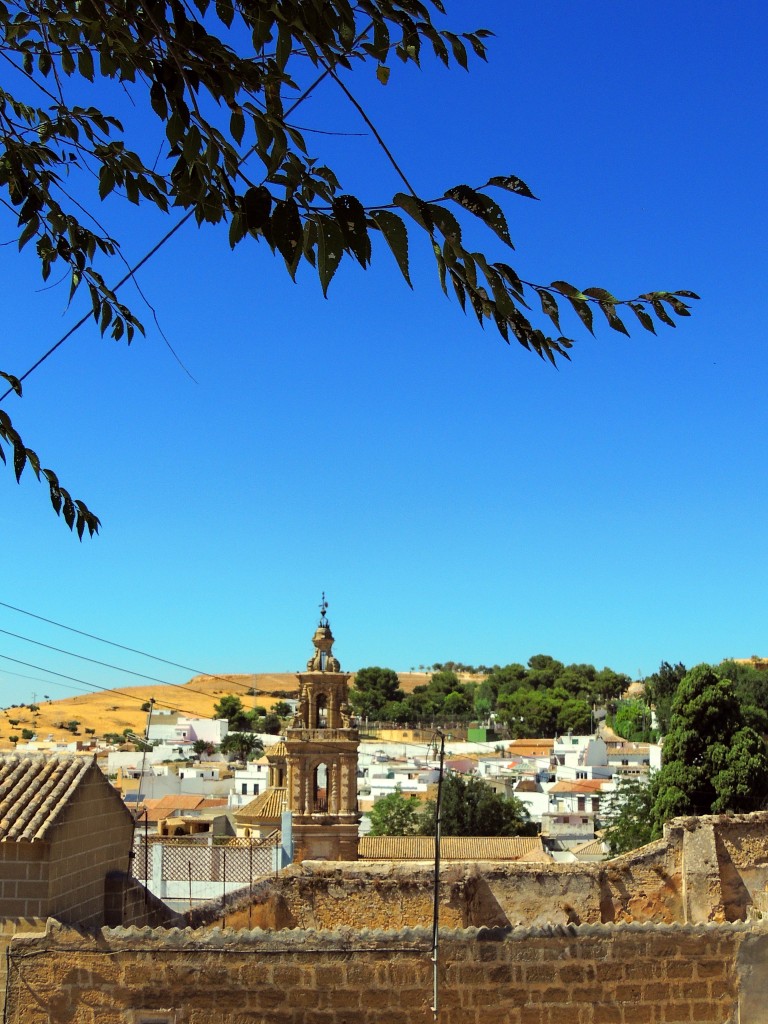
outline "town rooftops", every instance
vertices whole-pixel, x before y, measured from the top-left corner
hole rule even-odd
[[[512,860],[549,861],[539,837],[456,837],[442,836],[439,855],[445,860],[478,861]],[[435,847],[434,837],[428,836],[368,836],[360,837],[358,845],[358,857],[363,860],[419,860],[428,861],[434,859]]]
[[[545,739],[523,738],[511,741],[508,748],[509,754],[524,757],[548,757],[552,755],[554,748],[554,739]]]
[[[69,755],[48,756],[42,755],[23,756],[5,755],[0,758],[0,842],[44,840],[50,828],[54,825],[76,789],[93,766],[92,759]]]
[[[603,786],[612,781],[608,779],[582,779],[584,780],[562,781],[558,781],[549,789],[549,793],[566,793],[585,794],[589,795],[601,792]]]
[[[143,799],[141,804],[142,810],[139,820],[151,822],[156,822],[175,815],[216,807],[226,806],[227,802],[226,798],[206,798],[199,794],[170,794],[159,798],[151,798]]]

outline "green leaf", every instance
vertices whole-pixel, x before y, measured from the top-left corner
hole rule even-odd
[[[643,327],[648,331],[655,334],[656,332],[654,324],[651,317],[640,303],[630,302],[628,304],[637,317]]]
[[[352,252],[360,264],[364,268],[370,263],[371,255],[371,244],[369,236],[365,211],[361,203],[356,197],[349,195],[343,195],[334,198],[332,202],[333,212],[341,230],[344,242],[345,248]]]
[[[94,64],[92,55],[87,46],[82,46],[78,52],[78,69],[80,74],[89,81],[93,83],[94,77]]]
[[[489,227],[510,247],[514,248],[509,233],[505,217],[500,207],[489,197],[466,185],[458,185],[448,190],[444,195],[457,203],[469,212],[478,217]]]
[[[318,236],[317,253],[318,273],[323,293],[327,297],[328,287],[341,261],[344,250],[344,239],[341,229],[336,221],[329,218],[323,217],[316,219]]]
[[[62,487],[61,492],[63,500],[62,513],[65,521],[70,530],[73,528],[75,519],[75,509],[70,493],[63,488]]]
[[[216,0],[215,5],[217,17],[229,28],[232,24],[234,17],[234,6],[231,0]]]
[[[301,246],[303,239],[303,230],[297,204],[292,198],[276,203],[273,211],[268,221],[272,243],[282,255],[288,267],[295,266],[296,249]]]
[[[383,85],[387,86],[390,76],[390,68],[383,64],[378,64],[376,71],[376,75],[379,82]]]
[[[623,322],[616,312],[615,305],[610,302],[600,301],[599,305],[607,320],[611,328],[629,337],[629,334]]]
[[[651,300],[651,304],[658,319],[660,320],[669,326],[676,327],[675,323],[667,313],[662,304],[658,299],[655,298]]]
[[[569,301],[579,317],[590,332],[594,335],[593,326],[593,316],[592,311],[587,301],[568,295],[567,297]]]
[[[416,222],[421,227],[431,234],[434,226],[429,215],[427,204],[412,195],[404,193],[397,193],[393,198],[393,202],[411,216]]]
[[[436,241],[433,240],[433,250],[436,260],[438,268],[438,274],[442,290],[447,295],[446,280],[446,261],[439,245]]]
[[[381,231],[395,258],[402,275],[410,287],[413,287],[409,273],[408,233],[403,220],[397,215],[385,210],[374,210],[369,217],[377,229]]]
[[[558,291],[568,298],[577,299],[583,294],[579,289],[565,281],[555,281],[551,283],[550,287]]]
[[[12,389],[18,396],[22,397],[22,386],[20,380],[15,376],[2,371],[0,371],[0,377],[4,378],[10,385]]]
[[[27,461],[26,449],[17,434],[13,439],[14,455],[13,453],[14,469],[17,482],[19,481]]]
[[[583,294],[596,299],[600,302],[605,302],[611,304],[615,304],[619,300],[605,289],[597,287],[590,287],[583,290]]]
[[[246,231],[256,231],[262,228],[269,218],[272,204],[272,197],[268,189],[264,186],[256,186],[248,189],[243,197],[242,210]]]
[[[538,200],[524,181],[515,175],[510,175],[506,176],[492,176],[487,183],[488,184],[531,199]]]
[[[559,311],[557,303],[553,295],[545,290],[541,289],[536,289],[540,299],[543,313],[549,317],[558,331],[560,331],[559,316]]]
[[[233,109],[230,118],[230,132],[232,136],[238,144],[242,142],[245,130],[245,119],[243,110],[239,105]]]
[[[458,221],[449,210],[438,204],[427,204],[429,215],[432,221],[441,232],[446,240],[460,247],[462,236],[461,227]]]

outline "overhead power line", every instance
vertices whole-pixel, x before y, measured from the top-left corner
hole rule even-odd
[[[187,692],[195,693],[205,697],[213,697],[210,693],[191,687],[187,684],[180,684],[164,680],[95,659],[53,646],[16,633],[0,629],[0,633],[46,649],[94,664],[169,687],[177,687]]]
[[[95,689],[107,693],[111,693],[146,704],[146,698],[132,694],[124,689],[103,686],[61,673],[44,667],[2,654],[0,654],[1,659],[39,671],[44,671],[57,678],[69,680],[88,690]],[[155,704],[177,711],[194,718],[199,718],[199,712],[193,712],[180,707],[174,702],[167,702],[153,698]],[[67,688],[74,688],[58,682],[57,685]]]
[[[6,602],[0,601],[0,606],[26,616],[67,631],[127,652],[131,653],[198,675],[207,676],[225,683],[230,686],[238,686],[247,690],[252,689],[248,684],[219,674],[188,666],[99,636],[67,625],[10,604]],[[162,683],[165,685],[177,685],[189,691],[190,687],[185,684]],[[142,673],[132,673],[140,677]],[[105,665],[102,661],[94,663]],[[153,677],[141,676],[148,679]],[[117,666],[105,666],[114,668]]]

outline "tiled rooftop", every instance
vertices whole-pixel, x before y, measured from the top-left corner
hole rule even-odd
[[[283,811],[287,810],[287,787],[270,787],[241,809],[235,813],[235,818],[238,824],[245,825],[279,820]]]
[[[483,860],[528,860],[547,859],[540,837],[452,837],[442,836],[440,854],[442,860],[478,861]],[[429,836],[364,836],[359,839],[358,853],[360,860],[433,860],[435,848],[434,839]]]
[[[28,756],[7,755],[0,757],[0,841],[43,840],[93,763],[89,758],[61,755],[57,756],[33,755]]]

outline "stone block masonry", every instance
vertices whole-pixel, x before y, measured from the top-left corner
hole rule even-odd
[[[306,932],[105,929],[91,936],[50,923],[44,936],[15,936],[10,946],[7,1024],[123,1023],[139,1011],[171,1010],[176,1024],[432,1024],[432,968],[429,930]],[[719,925],[602,925],[556,926],[534,929],[469,929],[442,932],[438,960],[440,1023],[445,1024],[485,1024],[489,1019],[514,1024],[670,1024],[765,1024],[759,996],[768,975],[768,928],[740,923]]]

